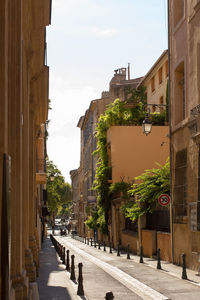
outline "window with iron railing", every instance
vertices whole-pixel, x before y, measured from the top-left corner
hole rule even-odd
[[[186,102],[185,87],[184,68],[184,62],[181,62],[175,71],[174,90],[174,95],[176,103],[175,118],[175,124],[177,124],[186,118]]]
[[[183,223],[185,222],[185,218],[183,217],[187,216],[187,150],[185,149],[180,151],[179,150],[176,154],[175,169],[175,173],[174,194],[174,203],[173,207],[174,215],[174,223]]]
[[[162,209],[156,209],[153,213],[149,214],[146,215],[146,229],[160,231],[166,232],[170,232],[170,212],[168,208],[164,208]]]

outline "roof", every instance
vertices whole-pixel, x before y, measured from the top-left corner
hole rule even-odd
[[[116,82],[115,84],[115,82],[110,85],[112,86],[124,86],[135,85],[135,88],[138,84],[144,77],[139,77],[137,78],[128,80],[124,80],[120,82]]]
[[[168,49],[166,49],[157,60],[150,69],[147,73],[142,79],[137,86],[137,88],[144,83],[145,79],[150,75],[155,68],[164,57],[165,56],[168,54]]]
[[[84,121],[84,116],[81,116],[79,119],[78,124],[77,122],[77,127],[81,128],[82,127],[83,119]]]
[[[99,100],[92,100],[90,103],[90,105],[88,109],[86,111],[84,116],[80,117],[79,121],[78,122],[77,127],[82,128],[83,126],[83,125],[87,119],[87,118],[89,114],[89,113],[93,107],[97,102]]]

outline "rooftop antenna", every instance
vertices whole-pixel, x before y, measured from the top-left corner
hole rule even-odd
[[[130,80],[130,63],[128,63],[128,80]]]

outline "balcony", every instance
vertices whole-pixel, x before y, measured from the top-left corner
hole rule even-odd
[[[37,159],[36,162],[36,184],[46,184],[47,179],[46,172],[46,160],[44,159]]]

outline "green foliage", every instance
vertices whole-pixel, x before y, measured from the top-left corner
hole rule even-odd
[[[102,209],[101,213],[106,225],[108,221],[108,216],[112,197],[112,193],[118,190],[122,191],[124,198],[127,198],[127,188],[126,183],[117,183],[109,188],[109,183],[111,167],[108,164],[107,141],[107,130],[112,126],[123,126],[127,125],[134,126],[141,125],[145,117],[146,113],[146,91],[144,86],[137,90],[133,89],[125,89],[125,95],[126,101],[120,101],[120,99],[117,99],[112,103],[108,105],[104,114],[100,116],[98,124],[96,128],[97,146],[97,150],[93,153],[98,156],[98,160],[96,173],[95,180],[95,189],[97,192],[97,207]],[[152,114],[151,117],[154,125],[164,125],[165,117],[165,113],[160,114]],[[89,223],[86,223],[86,225],[90,226],[94,220],[92,218]],[[104,227],[104,222],[102,222],[102,223]]]
[[[110,195],[117,194],[120,192],[122,192],[122,196],[125,200],[126,199],[129,197],[128,194],[128,190],[130,189],[131,185],[131,183],[126,182],[122,181],[121,182],[117,182],[110,185],[109,189],[110,193]]]
[[[99,228],[102,233],[107,234],[107,225],[105,219],[105,213],[102,207],[98,207],[96,210],[92,211],[91,216],[89,216],[85,223],[90,229],[94,229]]]
[[[142,103],[144,109],[147,103],[146,87],[142,86],[138,89],[126,88],[125,90],[125,94],[126,102],[128,103],[132,103],[136,105]]]
[[[155,112],[150,114],[150,118],[152,121],[152,125],[156,125],[158,126],[165,125],[166,117],[166,111],[162,111],[164,112],[159,113],[161,112]]]
[[[142,175],[135,178],[138,182],[133,184],[131,189],[129,191],[129,195],[135,199],[130,201],[121,208],[125,212],[125,217],[129,218],[134,223],[138,218],[140,216],[147,213],[152,213],[156,207],[157,202],[159,195],[163,193],[170,194],[170,163],[168,158],[164,166],[159,165],[158,169],[155,168],[150,170],[146,170]]]
[[[97,145],[97,149],[94,154],[98,155],[98,161],[95,179],[95,189],[97,192],[97,202],[98,208],[102,209],[101,211],[102,221],[102,227],[104,231],[108,231],[107,227],[109,210],[111,201],[109,184],[108,182],[110,175],[111,168],[108,164],[107,141],[107,131],[111,126],[130,125],[141,125],[144,119],[145,115],[144,107],[146,102],[146,96],[144,86],[138,91],[127,89],[126,94],[127,101],[121,101],[117,99],[112,103],[108,105],[106,109],[105,114],[100,116],[98,124],[96,128]],[[131,107],[126,106],[131,103]]]
[[[47,159],[47,202],[48,208],[50,212],[56,214],[59,212],[60,215],[65,214],[65,212],[68,212],[71,205],[72,197],[71,189],[71,185],[69,183],[65,183],[64,177],[62,176],[61,172],[53,162]],[[50,178],[53,173],[54,177],[54,179],[52,182]]]

